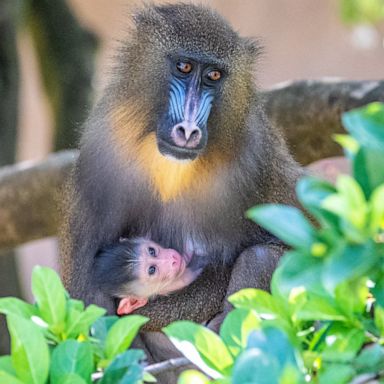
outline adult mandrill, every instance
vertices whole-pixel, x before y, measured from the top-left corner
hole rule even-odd
[[[209,255],[205,272],[190,286],[175,295],[160,298],[142,309],[154,319],[148,328],[157,329],[175,319],[182,318],[205,321],[221,310],[228,283],[228,269],[236,262],[229,283],[229,292],[245,287],[255,286],[267,289],[271,274],[282,251],[273,237],[245,218],[245,211],[256,204],[268,202],[295,203],[294,188],[300,169],[288,153],[283,140],[266,119],[254,82],[253,67],[259,49],[254,41],[239,36],[224,19],[210,9],[189,4],[159,6],[148,6],[134,16],[134,25],[129,38],[120,46],[113,69],[113,76],[85,126],[80,148],[80,156],[72,179],[66,228],[64,235],[63,277],[70,294],[75,297],[107,307],[110,312],[116,312],[114,300],[97,290],[92,282],[91,272],[95,256],[100,248],[118,242],[120,237],[140,237],[150,233],[153,241],[182,252],[186,239],[190,239]]]

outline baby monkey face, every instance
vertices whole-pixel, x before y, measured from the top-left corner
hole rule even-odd
[[[186,266],[186,261],[176,250],[163,248],[160,245],[149,240],[145,240],[140,246],[139,255],[140,253],[140,258],[138,275],[140,282],[147,286],[156,285],[162,290],[160,287],[164,285],[163,288],[177,279],[185,272]]]

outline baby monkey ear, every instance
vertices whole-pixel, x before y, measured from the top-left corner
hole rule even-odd
[[[143,298],[132,296],[127,296],[120,300],[117,310],[117,314],[120,315],[126,315],[131,313],[137,309],[147,304],[148,300],[147,298]]]

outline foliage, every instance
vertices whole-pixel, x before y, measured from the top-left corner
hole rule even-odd
[[[350,23],[354,24],[358,23],[375,24],[383,20],[384,18],[384,0],[341,0],[341,12],[342,18],[346,23]]]
[[[343,122],[350,135],[337,135],[336,140],[343,145],[352,165],[353,177],[345,175],[339,177],[335,186],[313,177],[305,177],[298,183],[297,194],[300,202],[309,214],[311,221],[297,208],[280,205],[265,205],[252,208],[247,215],[292,247],[284,256],[272,279],[272,294],[254,289],[242,290],[229,298],[235,309],[225,318],[219,336],[199,325],[184,321],[171,324],[163,330],[175,345],[212,380],[190,370],[180,376],[179,383],[294,383],[347,383],[363,373],[384,381],[384,132],[384,104],[374,103],[369,106],[343,114]]]
[[[5,314],[11,338],[11,356],[0,356],[0,382],[12,384],[29,383],[82,384],[96,382],[103,384],[111,383],[132,384],[143,382],[143,365],[144,353],[139,350],[127,350],[141,326],[147,322],[147,318],[133,315],[119,319],[115,316],[104,316],[105,310],[94,305],[85,308],[83,302],[69,297],[56,273],[48,268],[35,267],[32,276],[32,290],[37,304],[32,305],[19,299],[10,297],[0,299],[0,313]],[[99,379],[92,380],[92,373],[98,371],[104,372]]]

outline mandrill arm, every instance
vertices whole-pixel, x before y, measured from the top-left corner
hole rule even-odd
[[[217,332],[223,320],[232,307],[225,299],[232,294],[243,288],[257,288],[269,291],[271,278],[279,260],[285,250],[284,246],[270,245],[258,245],[243,251],[234,264],[233,268],[220,269],[207,267],[198,279],[185,289],[175,295],[160,297],[134,313],[150,317],[151,321],[144,326],[144,331],[158,331],[169,323],[180,319],[201,322],[209,321],[208,326]]]

